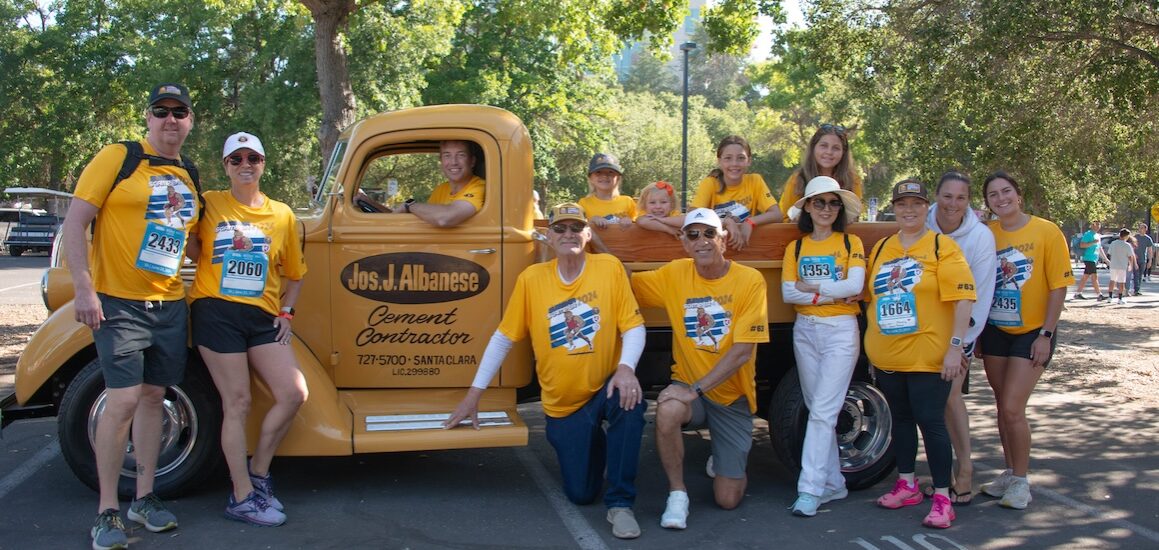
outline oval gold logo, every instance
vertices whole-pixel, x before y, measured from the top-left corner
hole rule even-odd
[[[490,274],[482,266],[464,259],[440,254],[412,252],[383,254],[363,258],[348,264],[341,273],[342,284],[352,293],[375,301],[402,304],[440,303],[461,300],[477,295],[487,288]]]

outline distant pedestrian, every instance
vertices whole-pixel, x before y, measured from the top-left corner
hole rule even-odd
[[[1087,232],[1082,235],[1078,245],[1084,266],[1084,272],[1078,284],[1074,298],[1080,300],[1087,299],[1081,294],[1088,280],[1091,280],[1098,302],[1108,298],[1101,293],[1098,280],[1097,265],[1100,250],[1099,233],[1102,224],[1098,221],[1091,221]]]
[[[1133,290],[1132,295],[1137,296],[1141,295],[1141,283],[1145,273],[1149,273],[1153,255],[1154,243],[1153,239],[1149,235],[1149,229],[1147,225],[1140,222],[1137,226],[1137,232],[1134,236],[1136,240],[1135,246],[1136,266],[1132,277],[1128,279],[1133,285]]]
[[[1119,289],[1118,304],[1124,304],[1123,296],[1126,291],[1126,283],[1129,277],[1129,273],[1136,269],[1136,255],[1134,247],[1131,242],[1131,233],[1129,229],[1124,228],[1119,231],[1119,239],[1112,242],[1109,246],[1108,254],[1110,258],[1110,281],[1108,285],[1108,303],[1114,296],[1115,287]]]

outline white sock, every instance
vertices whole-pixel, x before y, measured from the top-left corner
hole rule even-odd
[[[907,486],[914,486],[916,483],[916,477],[914,472],[906,473],[899,473],[899,478],[906,482]]]

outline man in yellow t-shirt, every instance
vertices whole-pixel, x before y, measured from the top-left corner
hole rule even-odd
[[[688,514],[689,500],[683,477],[684,448],[681,431],[706,426],[711,430],[712,458],[715,472],[714,493],[717,505],[731,510],[740,504],[747,483],[746,470],[748,452],[751,448],[752,415],[756,409],[755,374],[756,344],[769,341],[767,314],[767,290],[763,277],[758,271],[723,258],[727,236],[719,216],[709,208],[698,208],[688,213],[682,228],[682,242],[689,259],[678,259],[654,271],[634,273],[631,286],[643,307],[664,307],[673,328],[673,383],[659,393],[656,412],[657,447],[671,488],[660,526],[684,530]]]
[[[589,504],[596,498],[606,476],[609,486],[603,497],[616,538],[636,538],[641,532],[632,512],[636,494],[635,481],[646,406],[634,371],[644,345],[643,321],[622,265],[614,256],[584,253],[592,234],[583,209],[576,204],[566,203],[550,209],[548,239],[557,259],[529,267],[520,274],[501,322],[485,350],[471,388],[444,426],[452,427],[469,418],[477,430],[478,402],[514,343],[530,335],[546,420],[546,435],[559,460],[565,494],[576,504]]]
[[[471,143],[464,141],[448,140],[440,143],[440,167],[447,180],[436,187],[426,203],[419,203],[410,198],[403,204],[402,212],[413,214],[434,227],[454,227],[473,216],[482,208],[485,194],[485,181],[473,173],[477,161]]]
[[[153,492],[161,435],[162,405],[167,386],[182,382],[187,354],[187,309],[184,286],[179,273],[189,232],[197,223],[200,211],[194,167],[182,158],[181,148],[195,121],[187,87],[167,82],[152,88],[144,115],[147,128],[147,138],[138,144],[107,144],[83,170],[62,228],[63,244],[74,285],[75,319],[92,329],[99,362],[105,380],[107,397],[94,440],[100,494],[97,521],[90,531],[94,547],[119,547],[127,544],[125,529],[119,516],[118,483],[131,424],[136,455],[136,498],[129,508],[128,519],[142,523],[150,532],[173,530],[178,522]],[[141,163],[122,180],[122,164],[136,149]],[[91,255],[85,232],[95,220]]]

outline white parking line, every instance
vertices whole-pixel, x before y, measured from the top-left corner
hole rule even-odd
[[[59,441],[54,440],[5,476],[0,479],[0,500],[8,493],[34,474],[47,463],[60,455]]]
[[[580,548],[584,550],[609,550],[608,547],[575,505],[570,502],[557,485],[542,464],[528,447],[521,447],[516,450],[516,454],[521,462],[528,471],[540,490],[547,498],[569,531]]]
[[[39,285],[41,282],[30,282],[32,283],[27,283],[13,286],[0,289],[0,292],[4,292],[7,291],[34,285]]]
[[[1032,493],[1036,494],[1083,513],[1098,520],[1107,522],[1130,531],[1153,542],[1159,542],[1159,532],[1123,519],[1117,518],[1108,512],[1084,503],[1050,489],[1032,485]],[[975,471],[996,470],[997,469],[975,460]]]

